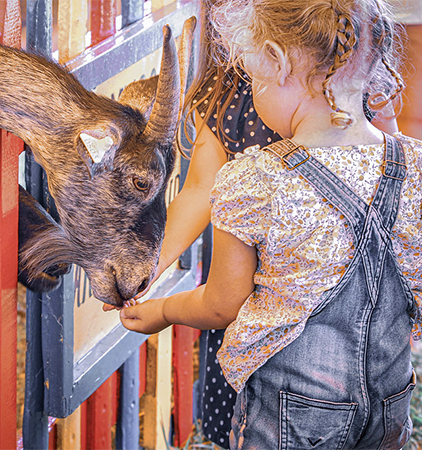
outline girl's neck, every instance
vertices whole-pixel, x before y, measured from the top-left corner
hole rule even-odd
[[[366,117],[363,111],[361,94],[344,96],[342,100],[338,95],[337,97],[339,101],[343,100],[341,108],[350,113],[355,119],[355,123],[348,128],[342,129],[335,127],[331,124],[331,115],[332,111],[322,94],[318,94],[315,96],[304,96],[298,106],[292,119],[292,140],[307,147],[323,147],[376,144],[383,143],[384,138],[382,132],[371,124]]]

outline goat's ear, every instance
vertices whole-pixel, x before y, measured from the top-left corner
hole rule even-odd
[[[123,104],[128,105],[141,111],[144,115],[146,122],[149,119],[155,99],[158,80],[158,76],[153,76],[153,77],[132,82],[126,86],[120,95],[118,101]]]
[[[102,130],[85,130],[79,134],[79,138],[77,144],[77,149],[80,156],[86,165],[88,169],[91,178],[101,173],[113,170],[113,163],[117,146],[116,137]]]

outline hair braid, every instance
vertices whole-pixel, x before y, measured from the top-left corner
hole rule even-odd
[[[383,91],[377,93],[370,96],[368,100],[368,104],[370,108],[376,111],[384,108],[387,104],[395,99],[401,92],[404,88],[404,82],[400,75],[388,61],[387,56],[392,46],[393,40],[393,32],[392,27],[388,20],[383,17],[378,3],[376,2],[378,10],[378,14],[373,21],[373,26],[372,31],[374,48],[378,51],[381,56],[381,61],[391,76],[395,81],[396,85],[396,89],[388,95]]]
[[[331,115],[331,122],[333,126],[344,129],[354,124],[355,120],[353,116],[337,107],[332,89],[330,87],[333,75],[342,67],[346,64],[352,54],[357,43],[357,39],[355,31],[350,19],[345,14],[339,14],[337,21],[336,39],[335,42],[336,47],[334,59],[334,62],[328,70],[326,77],[322,84],[323,89],[323,93],[329,105],[334,111]]]

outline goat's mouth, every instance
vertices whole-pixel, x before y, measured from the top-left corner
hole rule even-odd
[[[145,290],[148,285],[148,281],[144,280],[137,289],[133,290],[129,290],[126,292],[134,292],[131,294],[127,294],[123,296],[119,289],[117,282],[105,283],[97,282],[97,279],[91,279],[91,287],[93,295],[96,299],[100,301],[117,309],[121,309],[125,303],[135,297],[139,293]],[[112,309],[114,308],[107,308],[106,306],[106,310]]]
[[[105,310],[114,309],[121,309],[127,301],[137,298],[146,292],[150,284],[150,280],[153,275],[149,276],[141,276],[139,280],[138,277],[133,277],[131,282],[128,280],[130,277],[118,280],[116,277],[115,271],[111,271],[112,276],[110,278],[110,272],[106,271],[102,275],[102,277],[95,273],[87,273],[90,280],[93,296],[107,305],[115,308],[109,308],[105,307]]]
[[[86,273],[90,282],[93,297],[98,300],[105,304],[113,306],[118,308],[122,307],[125,300],[120,294],[117,288],[114,278],[111,274],[107,272],[93,271],[88,268],[85,268]]]
[[[28,241],[20,254],[21,269],[28,271],[29,277],[34,279],[44,272],[54,276],[59,276],[68,272],[69,264],[76,264],[83,268],[89,279],[94,297],[106,304],[119,308],[123,307],[124,303],[146,290],[155,273],[158,262],[159,248],[140,249],[124,256],[120,253],[117,257],[109,252],[108,262],[93,256],[87,256],[88,250],[71,243],[62,227],[52,230],[47,230],[37,235],[36,239]]]

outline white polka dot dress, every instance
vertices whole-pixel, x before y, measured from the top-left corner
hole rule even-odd
[[[207,332],[206,340],[208,344],[207,350],[200,356],[204,359],[205,377],[203,381],[202,406],[202,424],[205,437],[221,447],[229,449],[229,434],[231,427],[231,418],[236,398],[236,393],[226,381],[216,357],[217,352],[221,345],[225,330],[212,330]],[[221,135],[222,140],[226,149],[232,153],[243,152],[244,149],[253,145],[259,145],[263,147],[269,143],[279,140],[281,138],[266,126],[257,115],[253,105],[251,86],[242,80],[237,87],[237,91],[231,103],[226,110],[223,122],[223,130],[225,134]],[[201,96],[211,91],[216,80],[211,76],[202,88],[194,102],[199,101]],[[213,112],[207,124],[212,131],[217,135],[217,115]],[[204,118],[208,103],[202,102],[198,108],[200,115]]]

